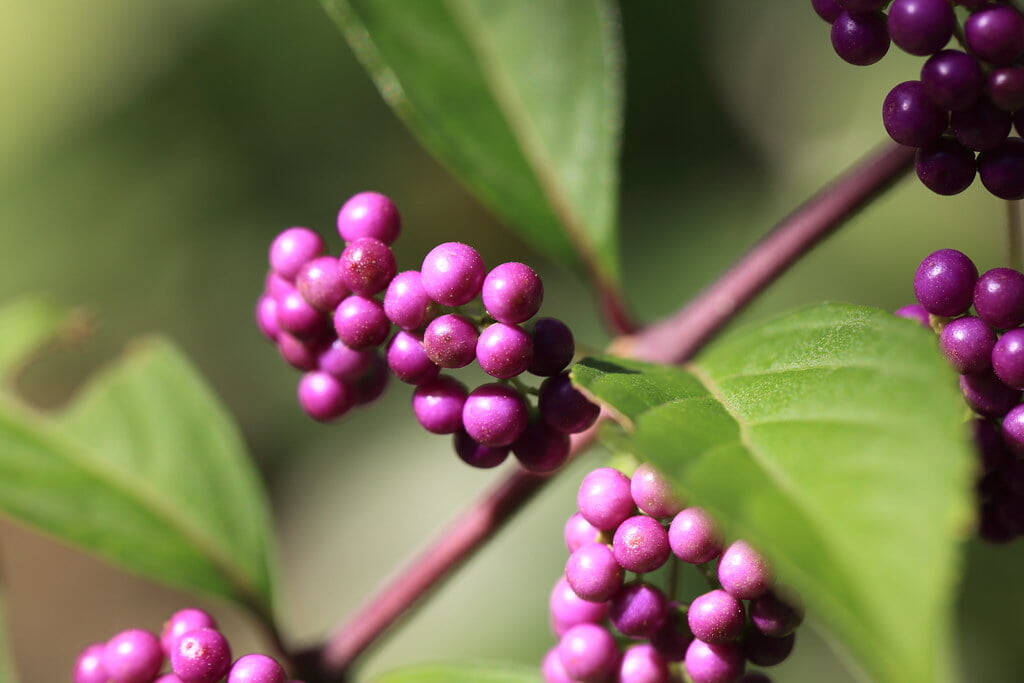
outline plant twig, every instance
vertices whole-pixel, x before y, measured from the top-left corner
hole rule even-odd
[[[611,347],[619,354],[654,362],[683,362],[698,351],[764,288],[788,269],[797,259],[841,225],[849,217],[911,168],[914,150],[887,144],[843,174],[782,222],[704,292],[680,312],[629,337],[620,337]],[[354,661],[382,634],[445,580],[522,508],[551,477],[515,471],[462,513],[423,551],[404,570],[379,589],[345,624],[336,630],[322,647],[311,649],[300,656],[303,661],[313,664],[313,671],[305,674],[311,681],[342,680]],[[594,438],[596,427],[573,437],[572,457],[579,454]]]

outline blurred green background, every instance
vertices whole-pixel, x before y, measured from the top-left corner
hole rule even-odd
[[[59,406],[87,375],[142,332],[163,331],[183,345],[238,419],[271,491],[278,526],[285,634],[296,642],[314,642],[408,558],[452,516],[505,472],[470,471],[453,456],[447,439],[422,433],[407,407],[411,389],[394,382],[384,402],[328,427],[307,420],[294,403],[296,376],[256,331],[251,318],[272,236],[289,225],[306,225],[323,232],[338,251],[334,214],[347,196],[369,188],[390,194],[403,212],[404,234],[395,247],[400,268],[413,268],[438,241],[463,240],[476,245],[488,263],[520,258],[538,266],[548,286],[544,312],[569,320],[582,344],[597,349],[607,341],[584,283],[534,253],[501,226],[419,147],[383,103],[318,3],[263,0],[6,0],[0,30],[0,298],[36,292],[91,313],[97,324],[90,339],[40,358],[23,377],[22,390],[40,405]],[[622,164],[621,235],[628,298],[642,320],[665,315],[690,297],[818,186],[882,140],[879,105],[892,84],[916,77],[920,61],[894,52],[872,69],[849,67],[831,53],[827,28],[804,2],[720,0],[713,3],[623,3],[627,98]],[[546,628],[546,597],[565,560],[560,526],[574,508],[574,491],[582,474],[601,460],[597,452],[574,465],[431,602],[365,660],[365,673],[424,659],[463,657],[537,661],[553,640]],[[78,650],[130,625],[156,629],[173,610],[194,602],[216,611],[240,653],[268,648],[243,613],[147,584],[2,521],[0,544],[17,663],[25,683],[66,680]],[[1001,264],[1003,207],[976,185],[958,198],[939,198],[907,179],[760,297],[747,319],[815,300],[844,300],[892,309],[910,301],[913,269],[925,254],[942,247],[960,248],[984,269]],[[1005,590],[1021,566],[1021,550],[1012,548],[972,549],[959,624],[970,681],[1020,680],[1024,649],[1013,644],[1010,620],[1024,605],[1022,591]],[[820,634],[807,627],[792,659],[779,669],[779,681],[851,680]],[[914,562],[913,558],[864,558],[866,562]]]

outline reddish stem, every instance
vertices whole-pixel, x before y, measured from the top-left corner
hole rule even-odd
[[[887,145],[844,173],[778,225],[711,286],[678,313],[629,337],[620,337],[611,347],[621,355],[656,362],[681,362],[691,357],[761,291],[790,267],[802,255],[836,229],[841,223],[909,170],[913,159],[913,149]],[[385,631],[435,589],[520,510],[551,477],[515,471],[455,519],[404,571],[377,591],[321,648],[309,651],[302,657],[316,669],[306,676],[316,680],[341,680],[354,661]],[[572,453],[575,457],[593,440],[596,427],[574,437]]]

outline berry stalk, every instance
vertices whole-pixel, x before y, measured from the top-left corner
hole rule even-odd
[[[703,293],[677,313],[630,336],[621,337],[610,346],[618,354],[653,362],[683,362],[695,354],[764,288],[780,276],[804,254],[911,169],[915,150],[888,144],[833,181],[783,221]],[[336,630],[322,646],[308,650],[299,657],[313,669],[303,673],[311,681],[341,680],[360,654],[450,575],[520,510],[542,487],[550,477],[517,470],[466,510],[392,580],[380,588],[346,623]],[[572,437],[571,459],[580,453],[595,436],[597,425]]]

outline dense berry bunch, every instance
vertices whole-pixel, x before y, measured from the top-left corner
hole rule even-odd
[[[87,646],[78,657],[72,676],[73,683],[221,683],[303,683],[288,677],[283,667],[272,657],[260,654],[248,654],[234,660],[226,637],[219,631],[213,618],[207,612],[193,608],[187,608],[177,612],[166,621],[160,635],[141,629],[129,629],[116,634],[104,643],[97,643]]]
[[[528,471],[553,472],[567,460],[570,446],[569,435],[585,430],[596,421],[599,409],[571,385],[567,370],[575,351],[573,335],[567,326],[555,318],[535,318],[543,300],[543,283],[533,268],[518,262],[501,263],[488,271],[477,251],[465,244],[449,241],[428,252],[419,269],[398,272],[390,245],[400,234],[400,217],[393,203],[385,196],[367,191],[350,198],[341,209],[336,223],[345,246],[339,257],[325,255],[324,241],[308,228],[292,227],[278,235],[269,249],[270,271],[255,314],[261,331],[276,344],[285,361],[304,372],[297,391],[300,405],[313,419],[334,420],[356,405],[372,401],[383,392],[389,373],[413,387],[412,410],[423,427],[434,434],[453,434],[455,452],[468,464],[484,468],[499,465],[511,451]],[[475,363],[495,380],[472,389],[443,371],[461,368]],[[525,373],[545,378],[537,390],[527,386],[518,378]],[[527,398],[536,393],[536,406]]]
[[[916,320],[938,332],[940,350],[960,375],[960,386],[966,402],[974,414],[972,429],[981,460],[978,486],[982,537],[993,542],[1006,542],[1024,533],[1024,407],[1021,403],[1021,392],[1024,387],[1024,285],[1024,274],[1009,268],[994,268],[980,275],[974,263],[960,251],[945,248],[926,257],[917,269],[914,281],[915,294],[919,303],[901,308],[896,314]]]
[[[938,194],[951,195],[965,190],[979,174],[984,187],[995,196],[1005,199],[1024,199],[1024,139],[1009,136],[1014,126],[1018,135],[1024,135],[1024,17],[1012,3],[981,0],[843,0],[811,0],[816,13],[831,24],[832,47],[843,60],[856,65],[871,65],[885,56],[891,42],[910,54],[926,57],[918,79],[897,84],[883,101],[882,118],[888,134],[898,143],[917,148],[916,171],[923,184]],[[946,48],[954,35],[961,49]]]
[[[629,477],[613,467],[594,470],[585,477],[578,492],[577,510],[564,527],[565,542],[570,553],[565,572],[550,594],[550,624],[559,642],[544,658],[541,671],[547,683],[601,682],[636,683],[669,683],[684,669],[691,683],[729,683],[743,680],[747,661],[764,668],[782,662],[794,647],[796,629],[803,619],[802,610],[792,598],[782,598],[766,561],[743,540],[726,544],[713,519],[700,507],[687,507],[674,495],[667,480],[650,465],[643,464]],[[699,565],[711,589],[686,605],[675,600],[674,587],[659,588],[647,575],[670,562]],[[770,680],[760,672],[748,680]]]

